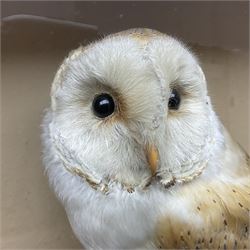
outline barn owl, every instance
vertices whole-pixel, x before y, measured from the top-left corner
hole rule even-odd
[[[100,40],[71,52],[61,65],[53,81],[51,92],[51,107],[47,110],[43,124],[44,164],[52,187],[65,208],[70,223],[75,234],[85,248],[92,249],[197,248],[214,248],[232,249],[250,248],[249,232],[250,214],[250,176],[249,157],[232,139],[215,114],[207,93],[206,79],[197,59],[181,42],[172,37],[153,30],[145,29],[133,29],[107,36]]]

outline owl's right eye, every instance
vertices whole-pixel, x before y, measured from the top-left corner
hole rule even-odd
[[[93,111],[96,116],[100,118],[104,118],[109,116],[114,113],[115,109],[115,103],[111,95],[110,95],[106,93],[103,93],[96,96],[95,97],[92,104]]]

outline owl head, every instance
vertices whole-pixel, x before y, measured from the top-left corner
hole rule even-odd
[[[85,47],[81,47],[73,52],[66,58],[56,74],[52,87],[51,121],[49,127],[49,131],[53,147],[66,169],[77,174],[95,186],[99,183],[117,183],[125,186],[143,188],[152,182],[164,184],[166,186],[176,183],[191,180],[201,173],[209,158],[211,145],[213,141],[215,118],[207,93],[205,77],[196,58],[182,43],[170,36],[148,29],[134,29],[108,36]]]

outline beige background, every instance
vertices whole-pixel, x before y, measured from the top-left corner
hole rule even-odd
[[[63,209],[49,188],[46,177],[44,176],[41,159],[40,128],[44,108],[49,106],[49,97],[50,85],[59,64],[71,49],[96,38],[99,34],[112,32],[125,28],[142,26],[161,30],[179,37],[191,46],[200,59],[208,81],[209,92],[216,110],[221,119],[236,140],[249,152],[249,82],[248,73],[249,69],[248,54],[248,8],[247,3],[201,3],[197,2],[187,3],[96,3],[70,2],[52,3],[41,2],[36,4],[32,2],[24,3],[6,2],[3,6],[3,17],[15,14],[28,14],[60,18],[98,26],[98,31],[93,27],[73,26],[69,24],[51,23],[51,20],[35,20],[9,17],[3,22],[2,31],[2,69],[1,79],[2,89],[1,102],[2,106],[1,115],[2,134],[1,143],[2,158],[1,163],[1,240],[2,248],[20,248],[25,249],[44,248],[80,248],[80,244],[73,235]]]

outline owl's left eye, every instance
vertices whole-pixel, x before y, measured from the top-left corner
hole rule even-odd
[[[104,93],[97,95],[94,99],[92,105],[93,111],[96,116],[100,118],[104,118],[110,116],[115,110],[115,103],[111,95],[110,95],[106,93]]]
[[[173,89],[169,99],[168,106],[169,109],[176,110],[178,109],[180,105],[181,99],[179,92],[175,89]]]

